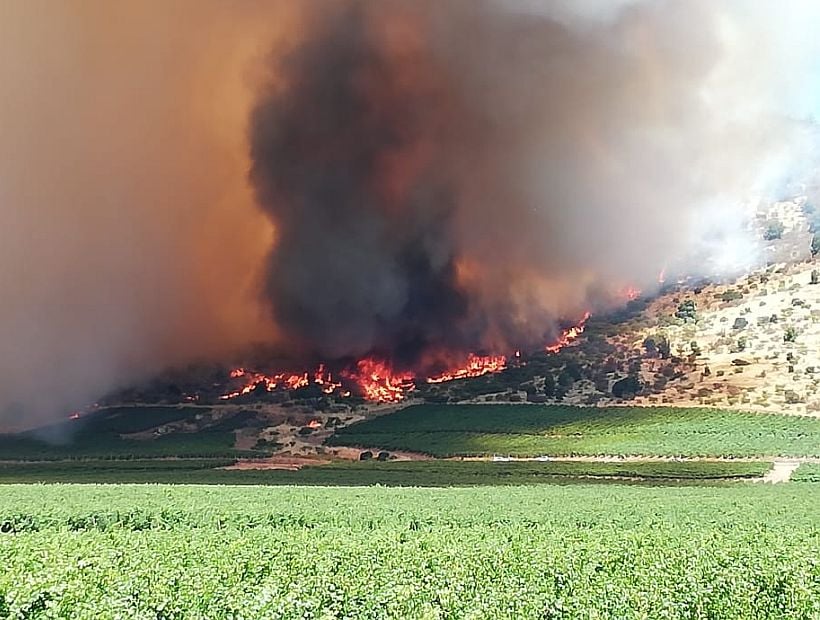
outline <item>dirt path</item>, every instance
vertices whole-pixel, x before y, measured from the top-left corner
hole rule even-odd
[[[789,481],[794,471],[800,466],[801,462],[800,460],[774,460],[772,469],[763,477],[762,482],[774,484],[780,483],[784,483]]]

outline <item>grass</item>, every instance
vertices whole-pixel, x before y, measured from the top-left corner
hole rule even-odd
[[[791,476],[791,481],[796,482],[809,482],[816,483],[820,482],[820,463],[803,463],[798,468]]]
[[[717,480],[745,479],[764,475],[772,465],[762,462],[641,462],[627,463],[547,462],[523,463],[501,462],[415,461],[378,462],[341,462],[304,468],[297,471],[275,470],[229,470],[215,469],[232,464],[234,460],[202,459],[182,459],[178,460],[129,460],[123,461],[101,460],[0,464],[0,483],[136,483],[302,485],[343,486],[455,486],[545,484],[563,480],[576,481],[580,478],[591,477],[630,479],[639,478],[658,483],[671,482],[705,482]]]
[[[718,488],[657,488],[593,485],[447,489],[202,487],[186,486],[8,485],[0,488],[0,618],[283,618],[641,618],[812,619],[820,615],[820,530],[820,487],[813,485],[740,485]]]
[[[418,405],[340,429],[330,440],[331,444],[415,451],[442,457],[497,454],[518,456],[627,455],[732,456],[737,457],[820,456],[820,419],[700,408],[628,407],[588,408],[564,406],[508,405]]]

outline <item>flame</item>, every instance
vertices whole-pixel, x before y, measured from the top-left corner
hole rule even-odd
[[[636,287],[632,286],[627,286],[622,292],[623,297],[628,301],[633,301],[641,296],[642,291]]]
[[[406,398],[406,393],[415,389],[413,373],[409,372],[394,373],[386,362],[373,358],[365,358],[358,361],[355,370],[342,373],[345,377],[355,382],[367,400],[378,402],[398,402]]]
[[[452,380],[476,377],[504,370],[507,364],[507,359],[505,355],[485,356],[470,354],[468,358],[465,366],[451,370],[436,376],[427,378],[427,383],[441,383]]]
[[[268,374],[239,367],[229,371],[229,378],[234,381],[242,381],[242,386],[219,397],[223,400],[230,400],[250,393],[261,388],[269,393],[278,389],[293,390],[306,387],[312,383],[320,387],[323,393],[346,397],[351,395],[350,389],[344,389],[354,385],[365,399],[372,402],[393,403],[403,401],[415,387],[415,374],[410,371],[394,371],[389,362],[375,357],[367,357],[356,362],[355,367],[342,370],[339,374],[340,378],[335,380],[332,373],[322,363],[312,372]],[[480,355],[471,353],[464,364],[425,379],[427,383],[434,384],[460,379],[472,378],[505,370],[509,359],[504,355]],[[547,352],[555,353],[575,340],[584,332],[586,322],[591,314],[586,311],[581,320],[575,325],[564,330],[556,342],[545,347]],[[629,288],[626,293],[630,300],[641,293],[637,289]],[[515,357],[520,358],[521,352],[515,350]]]
[[[658,284],[662,285],[665,283],[666,273],[666,266],[664,266],[660,271],[658,275]]]
[[[592,316],[589,311],[585,312],[583,317],[576,325],[564,330],[558,340],[554,343],[545,347],[545,350],[549,353],[557,353],[563,348],[571,343],[579,337],[585,330],[587,320]]]
[[[229,375],[231,379],[245,378],[245,385],[239,389],[220,396],[221,400],[228,400],[248,394],[262,386],[269,392],[275,391],[278,387],[283,387],[291,390],[307,386],[309,383],[308,372],[300,374],[280,373],[273,375],[267,375],[261,372],[255,372],[249,371],[243,368],[237,368],[230,371]]]
[[[322,427],[322,422],[317,419],[313,419],[308,422],[306,426],[309,428],[313,429],[317,429]]]

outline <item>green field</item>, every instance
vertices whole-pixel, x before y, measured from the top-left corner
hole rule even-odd
[[[436,489],[264,487],[9,485],[0,488],[0,618],[284,618],[672,618],[812,619],[820,616],[820,486],[802,485],[663,488],[594,485]]]
[[[820,483],[820,463],[803,463],[792,475],[791,480],[795,482],[809,482]]]
[[[141,407],[118,407],[101,410],[79,420],[65,422],[33,431],[14,435],[0,435],[0,460],[52,460],[70,458],[143,458],[180,457],[186,458],[252,456],[258,452],[240,451],[235,448],[234,426],[230,420],[212,425],[199,432],[179,432],[147,439],[134,439],[126,435],[147,431],[162,425],[180,421],[209,413],[209,408],[145,406]]]
[[[820,419],[700,408],[628,407],[588,408],[563,406],[513,405],[418,405],[340,429],[331,439],[331,444],[417,451],[441,457],[496,454],[522,456],[555,455],[657,455],[762,457],[783,456],[820,456]]]
[[[252,470],[240,471],[218,469],[235,462],[228,459],[132,459],[128,460],[90,460],[13,463],[0,464],[0,483],[39,483],[43,482],[116,483],[234,484],[284,485],[364,486],[377,484],[395,486],[458,486],[536,484],[591,477],[632,480],[636,478],[655,483],[719,481],[760,477],[771,468],[770,462],[632,462],[614,463],[592,462],[465,462],[451,461],[337,462],[309,467],[296,471],[273,470],[257,471]]]

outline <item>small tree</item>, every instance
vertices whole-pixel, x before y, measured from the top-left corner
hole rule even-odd
[[[820,284],[820,273],[817,269],[813,269],[811,272],[811,275],[810,284],[814,285],[819,284]]]
[[[695,322],[697,317],[695,300],[688,299],[683,301],[679,304],[675,313],[675,317],[682,320]]]
[[[771,241],[781,239],[783,233],[785,229],[784,225],[778,219],[774,219],[769,221],[764,231],[763,236],[764,240]]]
[[[797,337],[797,329],[792,326],[787,326],[784,332],[784,342],[795,342]]]
[[[820,251],[820,236],[818,233],[814,233],[812,238],[811,245],[811,255],[816,256]]]
[[[612,394],[618,398],[631,398],[641,391],[642,385],[637,376],[631,375],[615,382],[612,387]]]
[[[746,350],[747,344],[747,338],[745,337],[741,337],[737,340],[735,348],[735,352],[742,352]]]
[[[671,345],[669,339],[665,335],[661,335],[656,341],[657,350],[659,355],[662,359],[668,359],[671,355]]]

